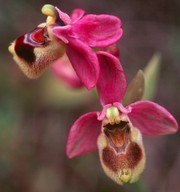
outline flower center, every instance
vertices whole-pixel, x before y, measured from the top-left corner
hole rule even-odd
[[[43,14],[47,16],[47,18],[46,23],[48,24],[52,24],[56,23],[61,26],[65,26],[65,24],[60,18],[58,15],[58,13],[56,9],[53,5],[47,4],[43,6],[41,10]]]
[[[124,122],[122,121],[118,124],[113,124],[115,125],[108,124],[105,126],[104,127],[104,132],[108,139],[110,143],[111,147],[115,149],[117,153],[124,152],[129,142],[128,143],[129,137],[129,131],[130,129],[127,122]]]
[[[115,106],[108,108],[106,112],[106,118],[104,122],[103,123],[103,130],[109,141],[111,147],[118,153],[120,153],[125,152],[127,145],[128,147],[129,141],[129,136],[130,128],[128,122],[128,118],[122,115],[122,118],[120,115],[119,111]]]
[[[119,110],[117,109],[118,108],[113,106],[109,108],[106,110],[106,118],[108,119],[108,123],[112,125],[114,124],[118,124],[120,121],[120,117]]]

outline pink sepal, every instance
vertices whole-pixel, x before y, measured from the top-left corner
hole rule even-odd
[[[149,101],[138,101],[140,102],[136,102],[128,106],[128,108],[131,108],[131,112],[128,115],[133,125],[139,129],[144,135],[153,136],[169,134],[172,134],[178,131],[178,125],[175,119],[166,109],[159,105],[153,102]]]
[[[101,131],[101,122],[97,120],[97,116],[96,112],[91,112],[83,115],[74,123],[70,130],[66,147],[66,152],[68,157],[71,158],[82,154],[86,154],[90,152],[95,151],[97,148],[97,138]]]
[[[59,15],[59,18],[65,23],[63,24],[70,25],[72,24],[72,21],[68,14],[67,14],[63,12],[59,9],[56,7],[55,7]]]
[[[83,86],[82,82],[81,82],[73,68],[69,60],[65,54],[63,57],[59,59],[54,63],[53,64],[51,67],[53,72],[57,78],[61,80],[67,85],[72,88],[79,88]]]
[[[100,69],[100,73],[97,85],[97,89],[100,99],[101,103],[103,106],[107,104],[112,104],[116,102],[120,102],[125,93],[126,87],[126,78],[122,67],[118,59],[114,56],[106,52],[100,51],[101,52],[97,52],[98,60],[99,58]]]
[[[72,30],[75,35],[76,33],[77,38],[84,42],[88,45],[92,47],[106,47],[115,43],[119,40],[123,33],[123,31],[121,27],[121,22],[118,17],[107,15],[98,15],[88,14],[83,17],[72,25]]]
[[[95,52],[93,52],[93,50],[85,44],[77,39],[73,38],[69,38],[69,43],[67,46],[67,50],[66,52],[69,59],[77,75],[85,86],[86,86],[86,88],[90,90],[91,89],[96,85],[99,75],[99,65],[97,57]]]
[[[72,12],[70,17],[71,17],[72,22],[75,22],[82,18],[85,13],[86,12],[82,9],[74,9],[73,12]]]

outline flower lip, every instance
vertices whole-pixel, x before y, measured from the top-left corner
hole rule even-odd
[[[114,131],[117,127],[121,132],[125,130],[127,127],[128,121],[121,121],[118,123],[112,124],[108,123],[105,125],[102,126],[106,129],[107,129],[108,132],[114,132]]]
[[[103,131],[105,134],[110,144],[111,148],[113,148],[116,152],[117,153],[121,153],[125,152],[126,149],[129,143],[129,139],[130,127],[127,121],[121,121],[117,124],[108,124],[103,126]]]
[[[18,56],[19,57],[22,59],[23,59],[29,63],[30,63],[30,64],[34,62],[36,58],[34,52],[33,53],[34,48],[35,47],[30,44],[26,43],[25,42],[25,37],[24,35],[20,37],[15,41],[15,44],[14,49],[16,53]]]
[[[26,61],[31,64],[32,63],[35,61],[36,57],[34,53],[34,49],[37,47],[45,47],[48,41],[48,35],[45,27],[41,28],[42,27],[37,27],[31,32],[21,36],[15,40],[15,45],[14,49],[16,53],[20,58],[25,60]]]

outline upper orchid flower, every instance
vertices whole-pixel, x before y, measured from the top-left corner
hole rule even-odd
[[[117,42],[120,38],[122,34],[121,21],[117,17],[108,15],[96,15],[90,14],[84,16],[84,11],[80,9],[75,9],[70,17],[65,13],[59,10],[58,8],[51,5],[45,5],[42,9],[43,14],[47,15],[46,23],[39,25],[36,29],[31,32],[24,35],[18,38],[13,42],[9,48],[9,50],[13,55],[15,60],[27,76],[31,78],[35,78],[39,76],[48,66],[58,59],[62,57],[65,52],[79,78],[85,86],[89,89],[95,86],[99,75],[99,65],[97,57],[95,53],[92,48],[99,47],[103,48],[111,45]]]
[[[178,127],[177,123],[173,116],[163,107],[153,102],[145,100],[135,102],[125,107],[121,103],[126,90],[126,80],[124,72],[118,59],[106,52],[97,53],[100,65],[100,76],[97,85],[97,89],[103,108],[101,112],[92,112],[82,115],[72,126],[69,134],[66,151],[69,158],[70,158],[96,150],[98,145],[100,159],[104,170],[109,177],[119,184],[123,184],[125,182],[135,182],[144,169],[145,163],[145,156],[142,138],[142,134],[152,136],[175,133],[177,131]]]

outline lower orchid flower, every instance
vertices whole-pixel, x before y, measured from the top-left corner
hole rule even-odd
[[[46,23],[41,24],[31,32],[21,36],[14,41],[9,48],[9,50],[12,54],[14,59],[25,74],[30,78],[37,78],[50,65],[55,61],[62,57],[65,52],[69,60],[77,74],[77,75],[84,85],[89,89],[93,88],[97,82],[99,74],[99,63],[96,54],[93,49],[97,47],[103,48],[111,45],[117,42],[122,35],[121,21],[117,17],[109,15],[100,15],[88,14],[84,16],[84,10],[76,8],[70,16],[53,6],[48,4],[43,6],[42,11],[47,17]]]
[[[83,115],[72,125],[67,142],[66,152],[69,158],[72,158],[76,156],[94,151],[98,148],[100,160],[105,173],[114,181],[121,185],[124,183],[128,182],[132,183],[138,180],[139,177],[143,171],[146,159],[142,139],[142,134],[150,136],[154,136],[168,134],[172,134],[176,132],[178,128],[176,120],[165,108],[153,102],[145,100],[135,102],[124,107],[121,102],[126,91],[126,78],[122,67],[118,59],[110,54],[102,51],[97,53],[100,65],[100,76],[97,85],[97,89],[103,109],[99,112],[90,112]]]

